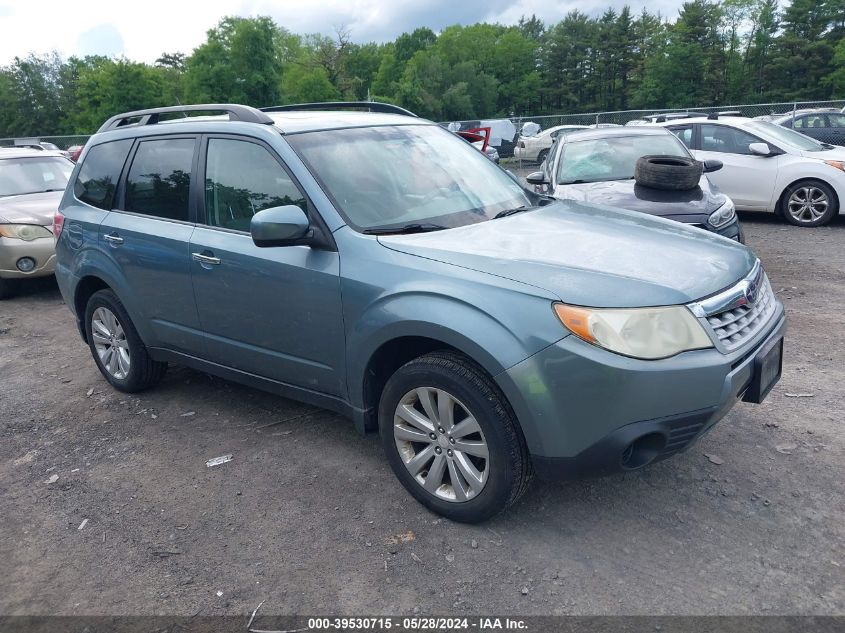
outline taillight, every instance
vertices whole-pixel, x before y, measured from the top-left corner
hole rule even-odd
[[[56,211],[54,215],[52,229],[57,241],[62,231],[65,219],[63,215],[60,211]]]

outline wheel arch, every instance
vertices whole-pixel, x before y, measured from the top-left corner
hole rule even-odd
[[[819,182],[827,186],[833,193],[837,207],[837,215],[842,212],[841,199],[837,187],[822,177],[810,176],[798,178],[792,180],[783,188],[778,197],[775,206],[775,213],[784,218],[784,211],[783,206],[786,194],[794,186],[801,183]]]

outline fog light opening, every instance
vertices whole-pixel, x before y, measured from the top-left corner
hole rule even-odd
[[[621,464],[623,468],[631,470],[643,467],[652,462],[660,453],[664,447],[666,442],[665,437],[659,433],[653,433],[643,436],[637,439],[626,447],[621,456]]]
[[[35,260],[29,257],[23,257],[16,261],[16,267],[22,272],[26,273],[30,272],[35,269],[36,264]]]

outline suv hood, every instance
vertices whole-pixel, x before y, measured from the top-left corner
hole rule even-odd
[[[562,200],[572,200],[612,206],[641,212],[662,217],[683,216],[701,216],[695,221],[706,221],[708,216],[725,202],[725,197],[709,181],[706,176],[702,176],[698,187],[684,191],[672,191],[651,188],[637,184],[634,180],[610,181],[563,185],[556,185],[553,196]]]
[[[726,238],[676,222],[621,209],[569,202],[557,202],[541,208],[504,218],[452,229],[419,234],[378,237],[381,244],[394,250],[499,276],[536,287],[567,303],[597,307],[628,307],[684,304],[713,294],[735,283],[750,271],[756,259],[749,249]]]
[[[0,197],[0,223],[25,224],[35,224],[43,226],[52,226],[54,215],[64,194],[64,190],[60,191],[37,193],[4,197]]]

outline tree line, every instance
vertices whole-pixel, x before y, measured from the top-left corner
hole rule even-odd
[[[164,53],[152,64],[99,56],[61,58],[57,53],[19,57],[0,69],[0,137],[91,133],[108,117],[118,112],[177,103],[233,102],[259,106],[318,101],[374,99],[399,104],[429,119],[448,120],[488,118],[497,116],[702,106],[763,101],[816,100],[845,97],[845,0],[795,0],[780,6],[777,0],[689,0],[672,22],[657,13],[609,9],[595,18],[574,10],[557,23],[547,24],[534,15],[511,26],[484,23],[450,26],[438,34],[423,26],[388,43],[353,43],[349,32],[339,28],[334,36],[294,34],[267,17],[225,17],[207,33],[207,40],[190,53]]]

